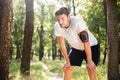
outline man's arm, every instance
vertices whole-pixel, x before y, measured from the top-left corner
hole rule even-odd
[[[67,63],[70,63],[68,56],[68,53],[65,45],[64,38],[62,36],[58,36],[57,39],[61,50],[62,54],[64,57]]]
[[[85,52],[87,56],[87,61],[88,63],[92,62],[92,61],[91,48],[89,42],[88,40],[88,42],[84,42],[84,46]]]
[[[91,47],[90,48],[89,37],[87,31],[86,30],[79,33],[80,38],[84,45],[84,49],[87,57],[87,63],[88,61],[87,66],[88,67],[91,69],[95,69],[95,65],[93,61],[92,60]]]

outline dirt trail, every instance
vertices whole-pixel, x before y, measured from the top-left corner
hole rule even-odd
[[[41,62],[40,63],[43,67],[43,68],[47,73],[51,75],[51,77],[47,80],[63,80],[62,77],[59,76],[59,75],[52,72],[51,73],[48,67],[48,66]]]

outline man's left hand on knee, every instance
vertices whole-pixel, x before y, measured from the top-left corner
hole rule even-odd
[[[93,61],[88,63],[87,62],[86,68],[88,68],[93,71],[97,70],[96,69],[96,66]]]

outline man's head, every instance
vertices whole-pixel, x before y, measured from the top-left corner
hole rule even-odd
[[[56,16],[58,22],[62,28],[65,28],[66,26],[66,28],[70,26],[70,14],[69,10],[65,7],[61,7],[60,9],[55,12],[55,16]]]

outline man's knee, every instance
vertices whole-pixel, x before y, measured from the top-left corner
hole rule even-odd
[[[90,73],[96,72],[96,68],[93,70],[92,70],[88,67],[86,67],[86,70]]]
[[[67,71],[69,73],[73,71],[73,67],[66,67],[68,68],[63,68],[63,70],[66,74]]]

